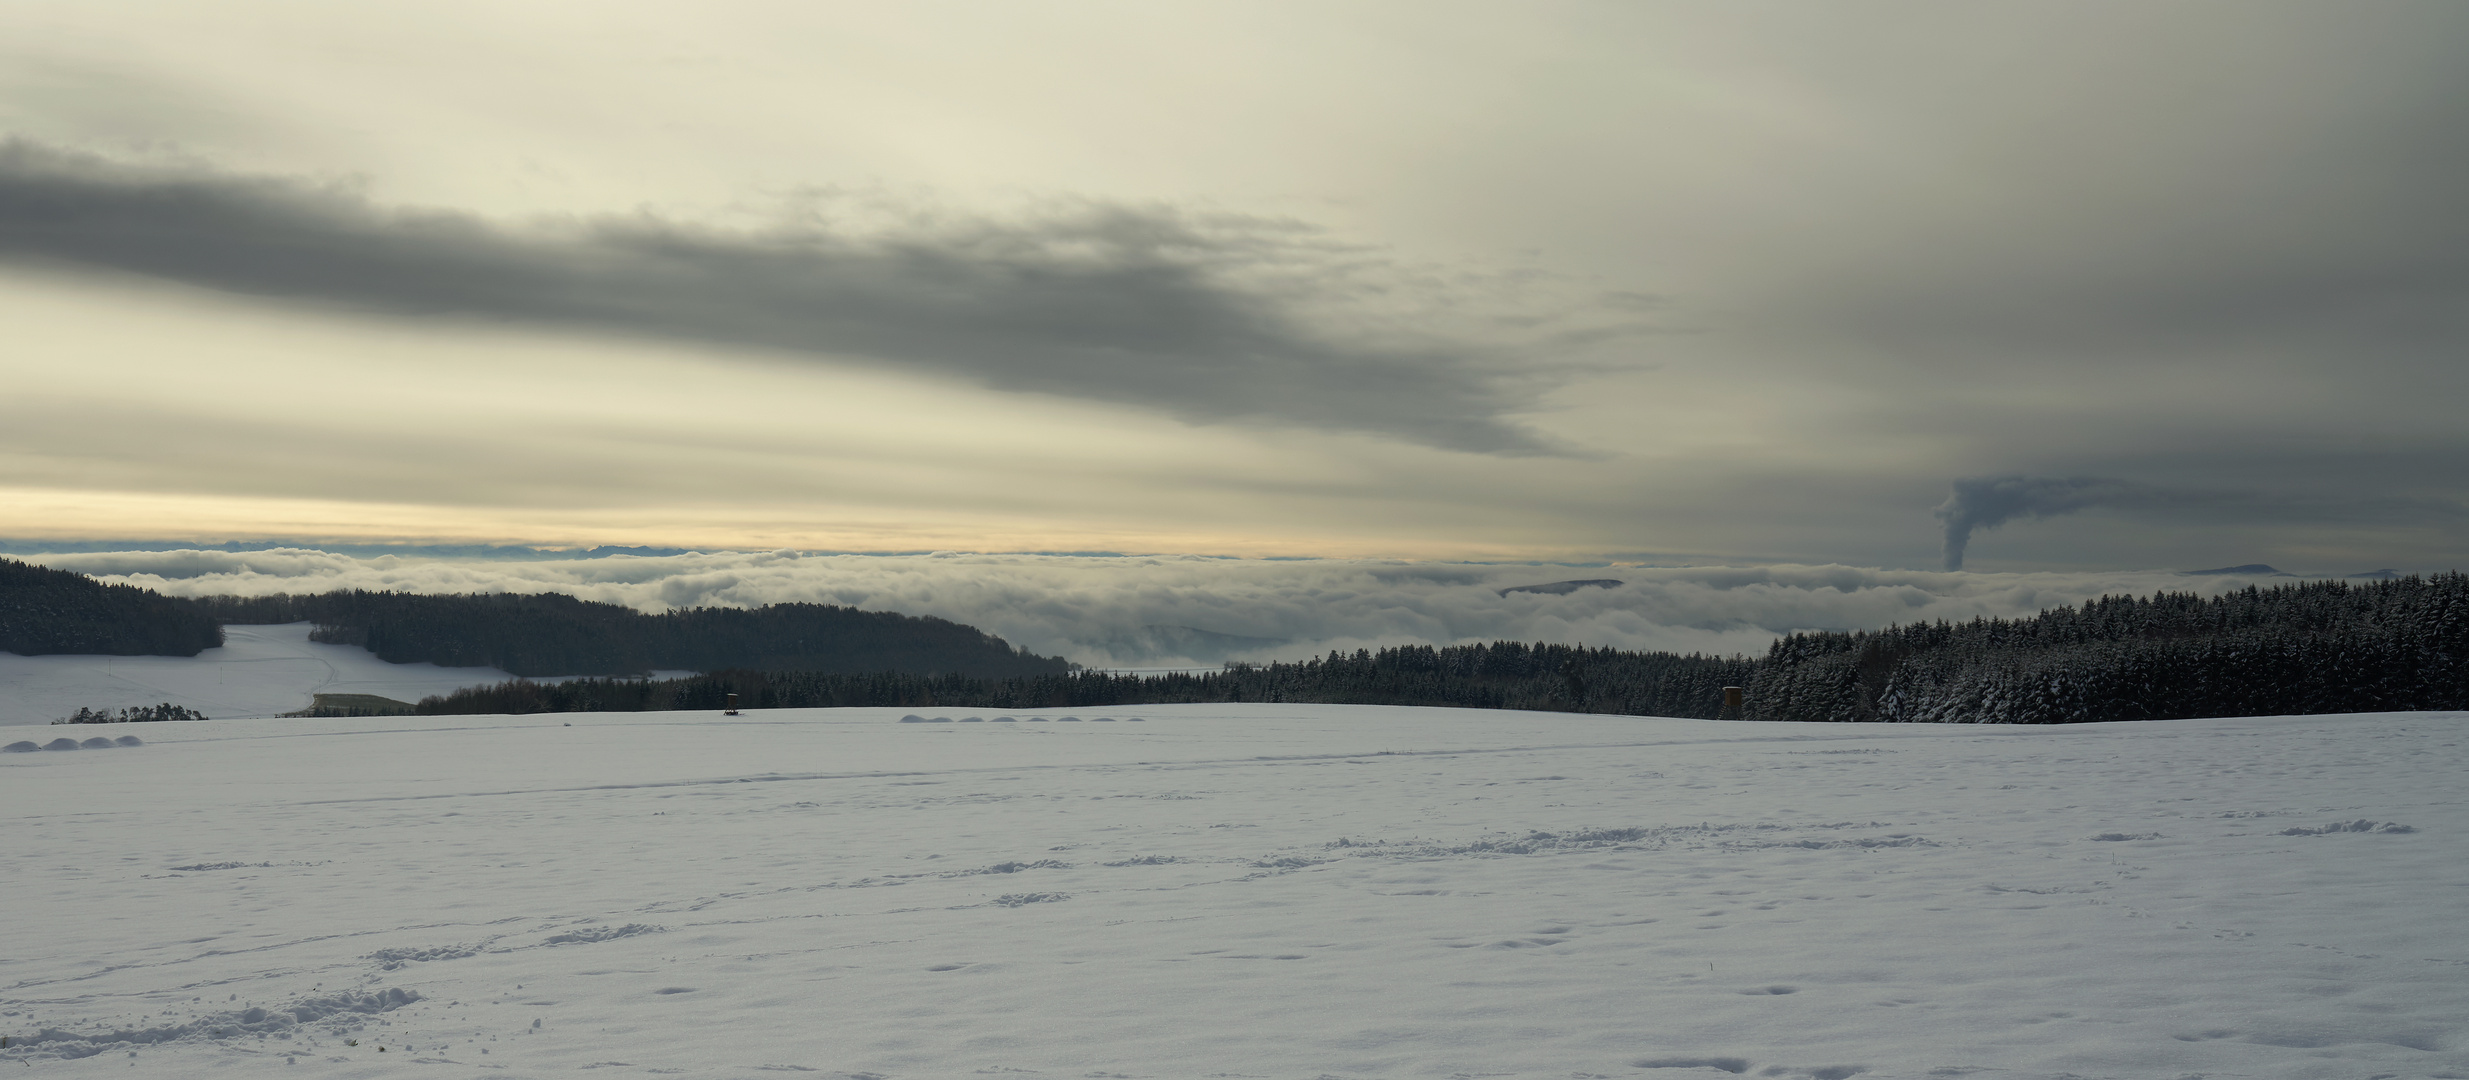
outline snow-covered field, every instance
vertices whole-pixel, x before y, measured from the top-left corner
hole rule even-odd
[[[143,737],[142,747],[0,754],[8,842],[0,848],[0,1055],[43,1075],[549,1076],[1472,1077],[2435,1077],[2469,1075],[2469,836],[2462,713],[2235,719],[2037,729],[1781,725],[1377,707],[1216,705],[914,724],[884,710],[200,722],[24,732]]]
[[[308,708],[317,693],[369,694],[407,702],[463,687],[494,684],[514,677],[491,667],[442,667],[432,664],[389,664],[360,647],[309,642],[310,623],[224,626],[226,644],[191,657],[63,655],[28,657],[0,652],[0,725],[48,724],[83,707],[107,710],[169,702],[218,718],[272,716]]]

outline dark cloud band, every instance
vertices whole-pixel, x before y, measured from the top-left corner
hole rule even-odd
[[[149,276],[216,290],[393,316],[486,320],[883,363],[990,386],[1154,408],[1191,422],[1250,422],[1373,434],[1453,450],[1513,456],[1556,452],[1548,441],[1509,420],[1545,387],[1541,371],[1489,346],[1443,339],[1344,344],[1311,329],[1281,289],[1240,284],[1230,267],[1292,282],[1314,271],[1292,259],[1291,231],[1264,222],[1199,224],[1167,210],[1097,205],[1039,222],[978,224],[862,241],[805,231],[724,235],[638,215],[524,231],[465,214],[387,210],[347,190],[279,178],[144,168],[17,139],[0,145],[0,260]]]

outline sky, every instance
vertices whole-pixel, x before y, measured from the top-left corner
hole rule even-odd
[[[713,551],[1059,552],[1672,566],[1777,564],[2078,575],[2262,563],[2316,574],[2459,567],[2469,513],[2469,91],[2469,9],[2456,4],[1062,3],[13,3],[0,26],[0,536],[29,551],[98,541],[677,546]]]

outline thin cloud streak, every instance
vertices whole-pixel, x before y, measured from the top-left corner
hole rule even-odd
[[[343,187],[206,170],[141,167],[19,139],[0,144],[0,258],[27,265],[141,275],[229,293],[405,318],[457,318],[782,352],[818,359],[871,361],[994,387],[1149,407],[1193,423],[1245,422],[1372,434],[1456,451],[1515,456],[1570,452],[1511,419],[1568,371],[1518,357],[1503,346],[1377,327],[1343,336],[1310,325],[1304,297],[1344,291],[1346,267],[1320,257],[1294,225],[1249,218],[1198,219],[1165,209],[1097,204],[1040,220],[919,228],[885,237],[849,238],[806,228],[723,234],[637,214],[520,230],[456,212],[388,210]]]

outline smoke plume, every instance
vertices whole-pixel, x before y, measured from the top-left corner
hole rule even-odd
[[[1964,478],[1954,481],[1952,493],[1934,512],[1944,526],[1944,558],[1947,571],[1962,570],[1970,537],[1976,529],[1993,529],[2011,520],[2054,517],[2094,507],[2145,504],[2155,500],[2159,492],[2148,486],[2117,479],[2093,477],[2042,477],[2014,476]]]

